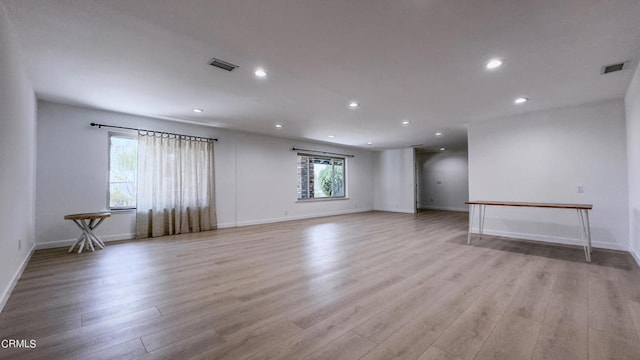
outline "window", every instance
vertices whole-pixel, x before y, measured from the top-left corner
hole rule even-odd
[[[298,172],[298,184],[297,189],[298,199],[339,198],[345,197],[345,159],[302,154],[298,154],[298,162],[297,166]]]
[[[109,192],[108,196],[110,209],[132,209],[136,207],[136,200],[137,194],[136,190],[137,182],[137,137],[118,134],[110,134],[109,179]]]

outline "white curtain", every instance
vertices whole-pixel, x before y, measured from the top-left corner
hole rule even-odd
[[[216,229],[215,193],[214,188],[214,158],[213,141],[164,134],[140,133],[138,144],[138,189],[136,224],[136,238],[142,238],[202,231]]]

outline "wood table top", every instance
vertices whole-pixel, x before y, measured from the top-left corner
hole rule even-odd
[[[83,213],[75,214],[71,214],[64,216],[65,221],[66,220],[90,220],[94,219],[107,218],[111,216],[111,212],[109,211],[101,211],[103,212]]]
[[[523,202],[517,202],[495,201],[468,201],[464,204],[473,205],[481,205],[504,206],[529,207],[546,208],[574,209],[589,210],[593,208],[593,204],[576,204],[554,203]]]

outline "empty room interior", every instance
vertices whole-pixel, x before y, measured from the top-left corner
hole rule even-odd
[[[385,0],[308,1],[279,0],[0,0],[0,269],[0,359],[292,359],[531,360],[640,359],[640,0],[507,1]]]

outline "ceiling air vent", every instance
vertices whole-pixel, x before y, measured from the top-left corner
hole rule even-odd
[[[212,58],[214,59],[210,60],[209,65],[210,65],[223,69],[227,71],[231,71],[238,67],[239,66],[224,61],[216,58]]]
[[[624,69],[627,62],[623,62],[619,63],[613,64],[603,66],[601,70],[601,74],[608,74],[608,73],[620,71]]]

